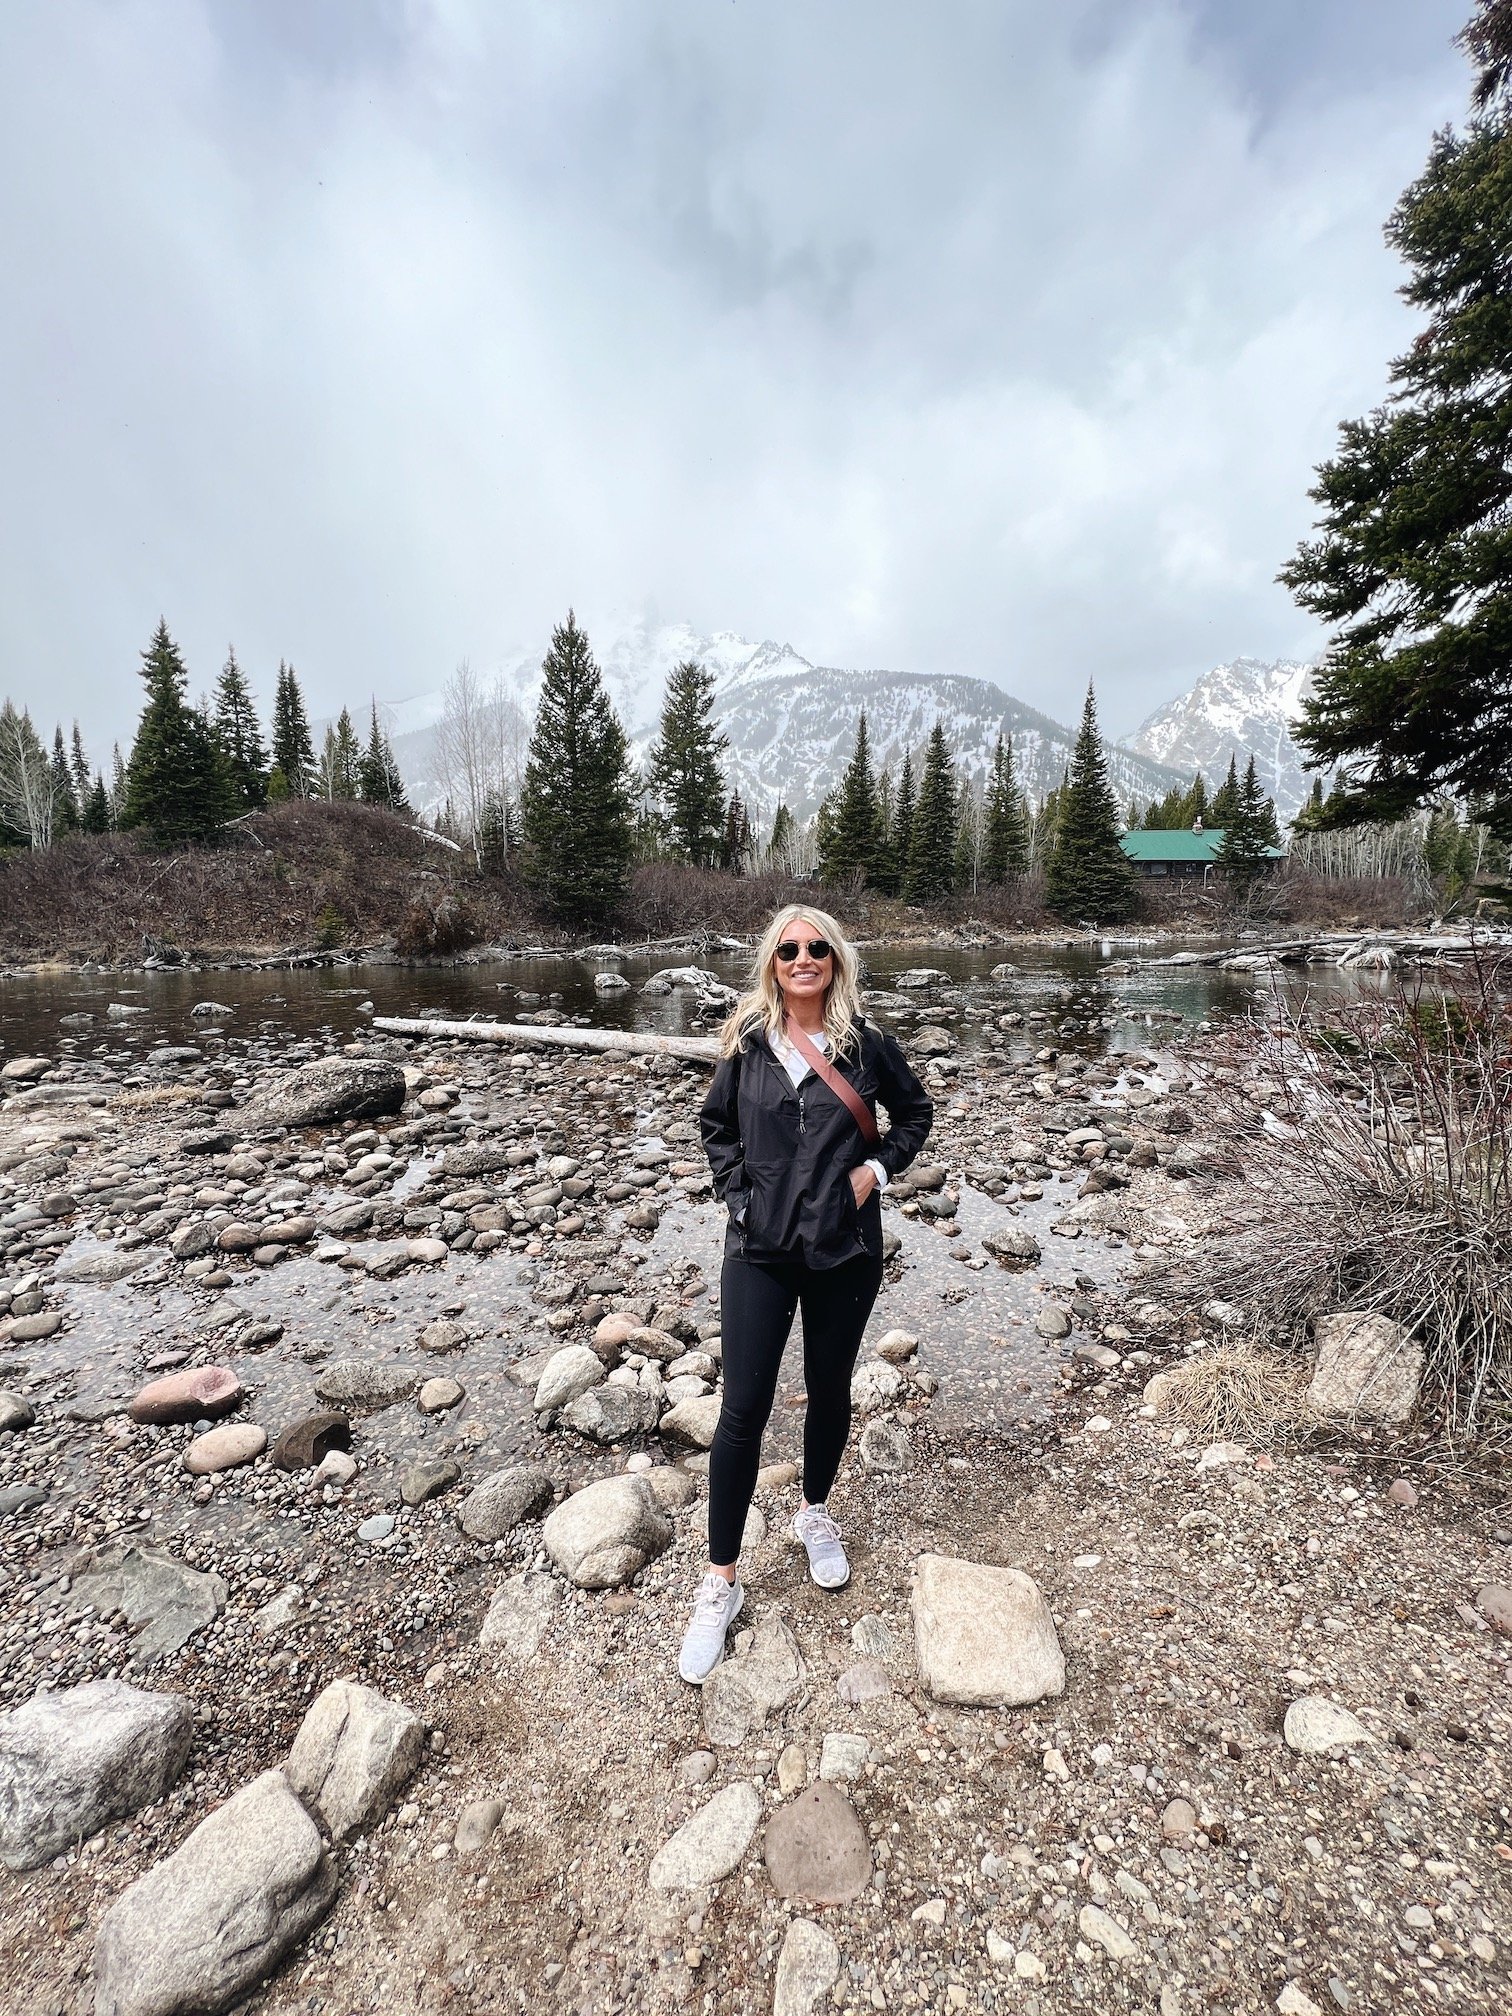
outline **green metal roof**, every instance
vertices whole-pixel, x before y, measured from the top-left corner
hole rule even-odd
[[[1133,829],[1122,836],[1121,846],[1130,859],[1136,862],[1213,862],[1224,838],[1224,829],[1209,828],[1199,833],[1186,829]],[[1267,857],[1275,859],[1284,858],[1284,849],[1267,847]]]

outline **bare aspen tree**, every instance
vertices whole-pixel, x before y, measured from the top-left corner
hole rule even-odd
[[[445,689],[437,740],[443,782],[454,814],[479,868],[483,865],[483,834],[492,808],[518,799],[529,733],[523,711],[499,675],[486,683],[465,659],[460,661]]]
[[[0,708],[0,825],[26,837],[32,850],[44,849],[51,844],[55,806],[55,788],[51,766],[27,712],[18,712],[8,698]]]

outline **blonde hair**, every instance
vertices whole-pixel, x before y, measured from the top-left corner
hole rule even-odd
[[[832,978],[824,996],[823,1027],[833,1055],[849,1054],[857,1045],[856,1025],[861,1015],[859,963],[855,950],[832,915],[810,905],[791,904],[778,911],[765,930],[755,952],[747,991],[740,997],[720,1031],[721,1054],[732,1055],[758,1028],[770,1041],[782,1034],[786,1009],[775,971],[775,949],[800,921],[807,921],[832,947]]]

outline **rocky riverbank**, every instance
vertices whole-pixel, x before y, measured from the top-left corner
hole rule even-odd
[[[866,2011],[1497,2009],[1509,1992],[1509,1516],[1491,1492],[1413,1462],[1410,1442],[1206,1441],[1182,1424],[1180,1380],[1233,1318],[1201,1295],[1201,1246],[1235,1171],[1196,1037],[1184,1053],[1104,1059],[1043,1047],[1087,1037],[953,1003],[943,986],[889,1013],[932,1083],[940,1115],[928,1165],[887,1193],[888,1279],[857,1377],[858,1433],[836,1497],[856,1573],[839,1597],[813,1589],[789,1534],[801,1400],[789,1368],[747,1541],[748,1604],[734,1656],[700,1695],[675,1680],[674,1653],[702,1560],[705,1446],[718,1408],[718,1223],[694,1124],[706,1070],[675,1058],[494,1051],[374,1038],[329,1061],[273,1033],[33,1060],[0,1110],[0,1826],[14,2006],[32,2016],[224,2006],[258,1976],[257,2010]],[[1184,1257],[1191,1308],[1152,1305],[1141,1269]]]

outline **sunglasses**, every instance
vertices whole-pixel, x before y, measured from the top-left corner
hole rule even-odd
[[[806,949],[797,941],[787,940],[778,944],[775,949],[775,957],[783,963],[793,963],[804,948],[814,960],[822,960],[831,956],[832,947],[828,940],[816,939],[807,942]]]

